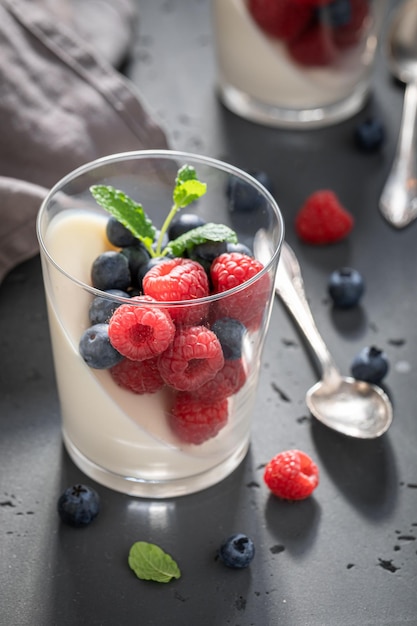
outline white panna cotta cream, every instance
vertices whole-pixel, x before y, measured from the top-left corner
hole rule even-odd
[[[106,217],[97,213],[77,210],[68,210],[53,218],[46,232],[45,245],[55,263],[63,272],[49,262],[44,272],[52,343],[57,381],[62,413],[64,441],[71,456],[86,473],[109,487],[137,495],[160,497],[189,493],[214,483],[230,472],[244,456],[248,446],[251,415],[258,368],[258,363],[252,367],[246,383],[239,393],[229,399],[229,421],[216,437],[200,445],[184,444],[171,431],[167,418],[170,402],[170,391],[165,388],[154,394],[139,395],[117,386],[108,371],[90,369],[79,355],[78,346],[81,335],[89,325],[88,311],[93,295],[65,275],[71,276],[89,285],[91,265],[95,258],[110,247],[105,234]],[[126,488],[126,477],[132,487]]]
[[[224,103],[234,112],[251,119],[273,125],[287,125],[325,124],[327,116],[329,123],[336,116],[345,117],[353,112],[352,107],[358,109],[363,102],[369,87],[369,78],[377,41],[375,36],[368,36],[373,20],[370,13],[363,27],[364,36],[355,44],[344,49],[335,62],[328,65],[313,67],[296,63],[291,57],[285,43],[265,33],[258,25],[249,12],[246,0],[213,0],[213,14],[219,77],[219,90]],[[378,0],[383,4],[386,0]]]

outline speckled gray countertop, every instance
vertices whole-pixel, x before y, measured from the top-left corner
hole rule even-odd
[[[126,70],[169,135],[172,147],[224,158],[241,167],[266,171],[273,180],[276,196],[287,224],[287,239],[300,258],[308,297],[318,325],[342,371],[347,373],[353,357],[363,345],[376,345],[388,352],[391,368],[385,384],[394,404],[394,421],[388,433],[376,441],[353,441],[326,429],[308,415],[303,394],[318,377],[297,331],[277,300],[264,353],[250,452],[239,468],[220,484],[195,495],[164,501],[139,500],[96,486],[102,498],[102,511],[91,527],[76,531],[59,523],[55,503],[63,488],[86,479],[69,459],[61,444],[59,410],[53,371],[39,258],[26,262],[11,272],[0,289],[0,548],[1,626],[138,626],[348,626],[417,625],[417,244],[417,222],[399,232],[387,226],[376,205],[393,157],[400,120],[403,89],[392,81],[380,57],[376,69],[373,96],[366,110],[344,123],[318,131],[293,132],[261,127],[233,116],[218,103],[215,88],[209,0],[156,0],[140,3],[141,19],[133,58]],[[332,187],[356,218],[355,230],[347,240],[335,246],[316,248],[302,245],[294,235],[293,216],[308,193],[322,187]],[[288,504],[271,497],[262,482],[262,466],[278,451],[297,446],[311,455],[320,466],[321,482],[313,497],[303,502]],[[126,564],[130,544],[140,539],[160,544],[176,558],[184,575],[166,586],[137,580]],[[348,264],[362,271],[368,287],[360,307],[350,312],[333,311],[326,295],[326,281],[331,270]],[[248,570],[230,571],[214,559],[221,539],[240,530],[255,540],[256,556]],[[371,112],[382,116],[388,134],[383,150],[373,154],[359,154],[352,141],[353,129]]]

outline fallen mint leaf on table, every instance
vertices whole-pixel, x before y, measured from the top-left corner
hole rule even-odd
[[[166,583],[174,578],[178,579],[181,575],[179,567],[169,554],[165,553],[158,545],[147,542],[139,541],[133,544],[130,550],[128,560],[129,566],[135,573],[137,577],[143,580],[151,580],[157,582]]]
[[[238,239],[236,233],[226,225],[213,223],[209,223],[195,228],[185,233],[176,239],[170,242],[167,247],[168,251],[177,256],[181,256],[185,250],[189,249],[195,246],[209,241],[212,242],[224,242],[237,243]]]

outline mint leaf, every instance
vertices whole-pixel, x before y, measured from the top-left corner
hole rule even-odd
[[[141,204],[137,203],[122,191],[118,190],[111,186],[99,185],[90,186],[90,191],[97,203],[101,206],[113,216],[121,223],[137,238],[142,241],[147,248],[150,249],[155,237],[156,230],[151,221],[144,211]]]
[[[207,185],[198,180],[196,172],[194,167],[187,165],[183,165],[178,171],[173,192],[173,201],[176,209],[183,208],[206,193]]]
[[[159,546],[146,542],[140,541],[133,544],[129,552],[128,563],[130,567],[135,573],[137,577],[143,580],[152,580],[158,582],[167,583],[173,578],[179,579],[181,575],[179,567],[169,554],[165,553]]]
[[[208,241],[213,242],[223,242],[238,243],[238,238],[235,232],[226,225],[213,223],[208,223],[193,229],[185,233],[176,239],[170,242],[164,251],[164,254],[170,252],[176,256],[180,256],[187,250],[197,245]]]

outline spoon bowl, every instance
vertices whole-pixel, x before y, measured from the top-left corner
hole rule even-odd
[[[380,209],[385,218],[393,227],[400,228],[405,227],[417,217],[417,0],[408,0],[401,4],[394,14],[387,36],[386,54],[389,67],[394,76],[406,84],[402,119],[397,147],[392,167],[382,192],[380,200]]]
[[[275,290],[298,325],[314,354],[321,369],[322,378],[306,392],[306,403],[313,416],[328,427],[350,437],[365,439],[374,439],[386,432],[392,421],[393,412],[391,403],[385,392],[378,386],[349,377],[342,377],[316,326],[305,294],[300,265],[292,249],[284,241],[276,277]],[[263,244],[262,232],[260,231],[255,239],[254,248],[256,256],[261,260],[266,259],[268,252]]]

